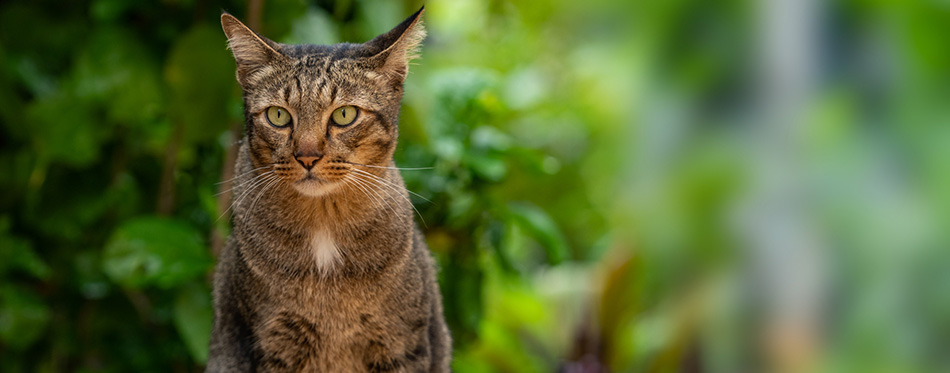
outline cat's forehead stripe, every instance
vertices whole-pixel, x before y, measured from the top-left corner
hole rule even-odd
[[[314,93],[322,100],[327,100],[330,94],[330,86],[328,77],[324,76],[317,78],[321,81],[319,83],[315,88]]]
[[[330,70],[332,63],[331,58],[327,58],[324,60],[324,64],[323,69],[324,67],[324,73],[323,71],[324,76],[328,76],[330,74]]]
[[[303,59],[303,62],[304,66],[309,67],[314,67],[320,62],[320,58],[316,55],[309,55]]]

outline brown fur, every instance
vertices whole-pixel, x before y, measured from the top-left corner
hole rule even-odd
[[[237,63],[237,77],[244,90],[247,137],[242,141],[236,171],[233,231],[216,269],[214,296],[215,315],[208,367],[209,372],[272,371],[350,372],[363,371],[448,372],[452,344],[444,319],[433,261],[412,216],[412,209],[404,184],[391,159],[397,143],[397,120],[408,63],[425,34],[419,11],[394,29],[364,44],[312,45],[281,45],[260,36],[226,13],[221,21]],[[337,126],[330,120],[332,111],[348,104],[360,109],[356,120],[346,127]],[[274,127],[265,118],[269,106],[285,107],[294,121],[285,127]],[[304,165],[316,160],[310,171]]]

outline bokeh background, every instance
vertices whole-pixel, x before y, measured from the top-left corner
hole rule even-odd
[[[945,1],[693,0],[434,0],[425,2],[429,38],[406,83],[397,165],[423,169],[403,171],[430,247],[440,263],[446,315],[455,339],[456,372],[638,372],[642,371],[925,372],[950,370],[950,73],[950,3]],[[291,43],[362,42],[392,27],[421,6],[422,1],[236,0],[86,1],[6,0],[0,8],[0,372],[200,372],[206,359],[211,317],[209,273],[228,229],[229,184],[234,144],[243,130],[241,102],[232,60],[218,22],[221,10],[228,10],[274,40]]]

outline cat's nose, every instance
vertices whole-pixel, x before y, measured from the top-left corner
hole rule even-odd
[[[322,158],[322,154],[310,154],[306,155],[300,154],[296,154],[295,159],[307,170],[312,169],[315,164]]]

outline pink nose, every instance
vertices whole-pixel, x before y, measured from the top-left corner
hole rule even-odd
[[[310,170],[319,160],[322,156],[298,156],[294,158],[307,170]]]

